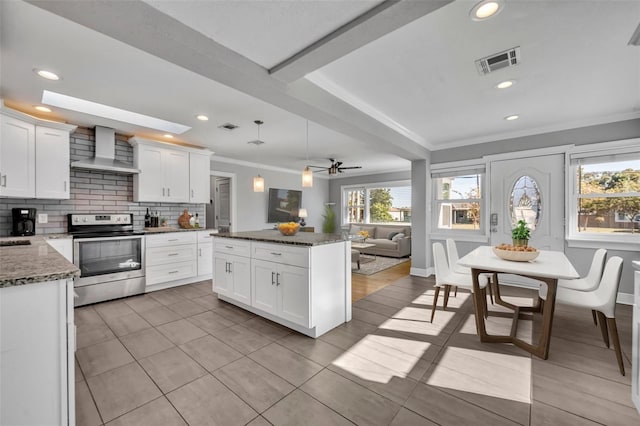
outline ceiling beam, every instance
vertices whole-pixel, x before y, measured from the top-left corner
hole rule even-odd
[[[55,0],[25,0],[31,4],[96,31],[181,67],[276,106],[365,143],[366,148],[395,155],[410,160],[426,158],[427,148],[390,128],[366,114],[304,79],[289,85],[272,77],[266,69],[218,43],[140,0],[116,1],[85,0],[81,1]]]
[[[368,11],[268,70],[270,74],[284,82],[292,82],[387,34],[452,2],[454,0],[438,0],[426,1],[404,0],[385,0]]]

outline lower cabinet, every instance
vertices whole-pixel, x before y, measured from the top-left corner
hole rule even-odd
[[[195,233],[189,232],[178,232],[174,233],[166,233],[146,236],[145,267],[145,278],[147,287],[189,279],[195,277],[197,273],[197,245]],[[172,285],[166,285],[162,287],[167,287]],[[189,281],[185,281],[181,283],[186,283]]]
[[[222,253],[216,253],[214,271],[214,282],[213,287],[215,292],[234,299],[242,303],[251,304],[251,287],[250,258],[241,256]]]

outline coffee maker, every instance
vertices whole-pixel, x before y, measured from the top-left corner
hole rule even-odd
[[[12,208],[12,236],[30,236],[35,235],[36,213],[36,208]]]

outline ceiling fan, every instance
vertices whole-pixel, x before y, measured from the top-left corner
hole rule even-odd
[[[359,169],[363,167],[359,166],[342,167],[340,166],[344,163],[331,158],[330,157],[331,165],[327,167],[323,166],[317,166],[311,165],[308,167],[313,168],[320,169],[322,170],[314,170],[316,171],[327,170],[329,175],[335,175],[349,169]]]

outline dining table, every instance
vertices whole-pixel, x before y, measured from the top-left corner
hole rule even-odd
[[[473,285],[473,299],[477,332],[482,342],[497,343],[511,343],[543,359],[548,358],[553,320],[558,279],[575,279],[580,277],[574,267],[563,252],[550,250],[539,250],[539,254],[534,260],[526,261],[516,261],[504,260],[496,255],[491,246],[480,246],[458,260],[457,264],[471,269]],[[511,274],[528,278],[535,280],[547,286],[547,296],[543,302],[538,296],[535,306],[520,306],[504,301],[500,295],[500,283],[498,279],[498,274]],[[485,319],[488,315],[486,304],[482,299],[484,293],[480,291],[479,278],[481,274],[491,274],[495,301],[499,304],[513,310],[513,320],[509,335],[503,335],[487,334]],[[538,312],[543,316],[537,344],[527,342],[517,337],[517,329],[520,313],[527,311]],[[510,285],[506,282],[501,285]]]

